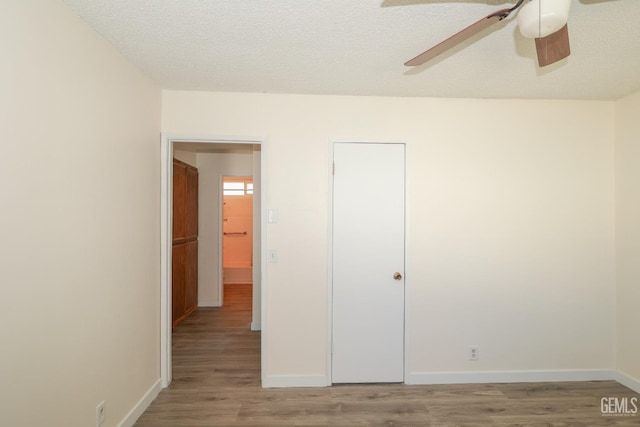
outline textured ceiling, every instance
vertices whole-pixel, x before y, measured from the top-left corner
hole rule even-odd
[[[519,35],[514,15],[431,63],[413,69],[403,66],[404,62],[489,13],[514,4],[514,0],[155,0],[62,0],[77,14],[162,87],[167,89],[283,93],[484,98],[616,99],[640,90],[640,0],[573,0],[569,21],[572,56],[558,63],[541,69],[536,64],[534,42]]]

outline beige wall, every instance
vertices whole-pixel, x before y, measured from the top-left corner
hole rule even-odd
[[[164,91],[162,127],[165,132],[186,135],[232,135],[267,137],[267,206],[278,210],[279,224],[269,224],[267,247],[278,250],[279,262],[267,265],[267,380],[282,384],[290,380],[317,384],[328,378],[327,357],[329,182],[330,139],[390,140],[407,142],[408,192],[408,226],[407,281],[410,380],[428,381],[430,373],[525,370],[614,369],[615,287],[614,262],[614,106],[613,102],[432,99],[214,93]],[[467,361],[467,349],[471,343],[480,346],[480,362]]]
[[[637,387],[640,383],[640,310],[638,306],[640,299],[640,119],[640,92],[616,102],[616,191],[617,283],[617,366],[620,371],[634,379]]]
[[[0,15],[0,94],[3,163],[0,169],[0,270],[2,274],[2,296],[0,300],[0,376],[4,385],[0,394],[0,425],[13,427],[52,426],[84,427],[95,425],[95,406],[104,398],[107,403],[106,427],[118,424],[159,378],[159,166],[160,90],[57,0],[3,0]]]

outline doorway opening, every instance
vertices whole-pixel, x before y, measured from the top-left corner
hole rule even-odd
[[[172,379],[172,283],[173,197],[173,159],[177,152],[178,160],[195,163],[198,170],[198,215],[199,219],[198,254],[198,307],[217,307],[222,305],[223,274],[222,255],[223,223],[221,202],[223,185],[221,180],[224,175],[238,174],[251,179],[252,212],[251,223],[251,255],[250,260],[251,270],[251,330],[262,330],[261,349],[261,376],[264,377],[264,344],[265,340],[262,296],[265,283],[262,272],[266,269],[265,251],[263,247],[266,243],[266,227],[262,225],[266,215],[266,198],[260,195],[265,182],[265,141],[260,138],[216,138],[200,139],[163,135],[161,142],[161,330],[160,344],[161,349],[161,387],[168,387]],[[241,158],[244,169],[239,172],[228,168],[238,165]]]
[[[226,176],[222,178],[223,187],[222,192],[222,226],[223,230],[222,247],[222,268],[223,278],[222,283],[227,286],[253,284],[253,197],[254,191],[253,176]]]

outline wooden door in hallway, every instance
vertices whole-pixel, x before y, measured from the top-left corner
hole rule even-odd
[[[332,382],[338,383],[383,382],[400,382],[404,380],[404,276],[405,216],[405,149],[404,144],[336,143],[334,147],[333,215]]]
[[[198,214],[198,169],[174,158],[173,163],[173,199],[172,206],[173,212],[172,273],[172,327],[174,328],[195,310],[198,304]]]

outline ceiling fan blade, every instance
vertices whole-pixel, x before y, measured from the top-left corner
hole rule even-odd
[[[570,48],[568,32],[568,26],[566,25],[559,30],[545,37],[535,39],[536,48],[539,66],[544,67],[559,61],[569,56],[570,54]]]
[[[416,66],[421,65],[479,33],[485,29],[500,21],[508,16],[512,9],[502,9],[481,19],[433,47],[410,60],[403,65],[408,66]]]

